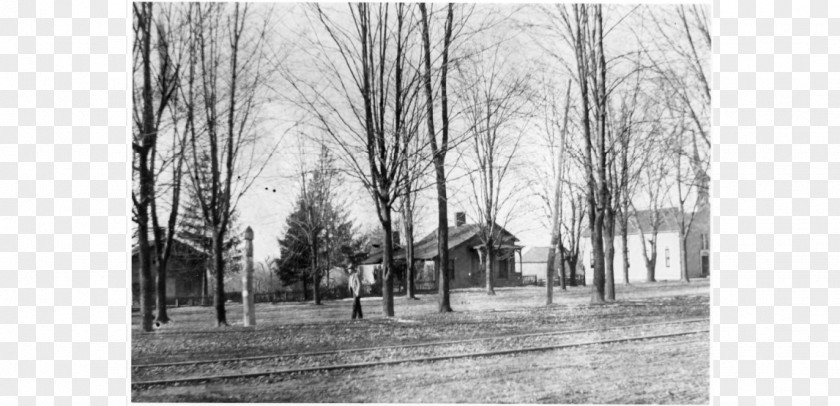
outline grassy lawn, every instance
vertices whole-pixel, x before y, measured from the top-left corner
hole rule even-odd
[[[230,327],[215,328],[212,307],[185,307],[170,310],[171,323],[152,333],[140,333],[138,314],[133,316],[132,361],[137,364],[199,359],[209,359],[430,342],[562,330],[582,329],[709,317],[709,281],[704,279],[687,284],[664,282],[617,286],[617,303],[589,306],[590,287],[576,287],[563,291],[555,289],[555,305],[544,307],[545,287],[500,288],[495,296],[488,296],[479,288],[452,292],[453,313],[437,314],[437,295],[419,295],[420,300],[395,299],[395,318],[383,318],[380,298],[363,300],[364,320],[350,321],[351,300],[329,301],[318,307],[312,304],[258,304],[256,328],[242,328],[241,304],[227,305]],[[134,400],[157,401],[222,401],[492,403],[500,402],[533,403],[701,403],[708,402],[708,333],[651,341],[624,343],[483,358],[442,361],[431,364],[408,364],[257,379],[234,383],[206,384],[132,392]]]

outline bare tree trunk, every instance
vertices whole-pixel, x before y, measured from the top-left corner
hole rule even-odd
[[[644,233],[640,231],[640,241],[642,245],[645,262],[647,273],[647,282],[655,282],[655,271],[657,252],[656,241],[657,235],[654,233],[651,240],[651,252],[650,256],[648,256],[646,243]]]
[[[177,160],[177,163],[173,169],[172,204],[169,215],[167,224],[165,238],[163,235],[163,230],[158,226],[157,209],[153,199],[152,210],[152,218],[156,243],[155,248],[158,267],[157,296],[157,313],[156,322],[161,323],[168,323],[170,320],[167,313],[166,302],[166,273],[171,255],[173,242],[175,235],[175,230],[180,202],[180,194],[182,175],[182,168],[185,152],[183,147],[184,141],[180,140],[181,146]]]
[[[553,276],[554,264],[556,256],[555,252],[557,244],[557,240],[559,236],[556,230],[553,233],[551,243],[551,247],[549,250],[547,258],[546,274],[546,299],[545,304],[550,306],[553,302]],[[557,224],[555,224],[555,230],[557,228]]]
[[[568,81],[564,111],[563,127],[561,135],[561,139],[560,150],[557,157],[557,175],[555,187],[554,204],[552,212],[552,231],[551,244],[548,253],[546,275],[546,305],[552,304],[553,300],[553,273],[556,251],[557,247],[560,242],[560,233],[559,216],[562,194],[563,168],[565,142],[568,120],[568,114],[570,103],[570,98],[571,80]],[[565,290],[565,276],[564,273],[561,277],[562,288]],[[563,255],[561,248],[561,264]]]
[[[161,262],[158,261],[156,288],[156,315],[155,322],[162,324],[168,323],[169,319],[166,308],[166,268],[161,266]]]
[[[578,286],[577,281],[577,267],[578,259],[577,255],[571,255],[567,258],[567,262],[570,270],[570,286]],[[585,282],[584,285],[585,287]]]
[[[622,232],[622,241],[623,277],[625,285],[630,285],[629,276],[629,254],[628,241],[626,232]]]
[[[317,305],[321,305],[320,294],[320,282],[318,265],[317,256],[317,243],[318,242],[314,241],[310,244],[312,273],[313,289],[312,288],[314,304]]]
[[[630,285],[629,276],[629,269],[630,265],[629,260],[628,233],[628,222],[627,208],[625,207],[622,213],[621,220],[622,221],[621,228],[622,247],[623,267],[623,273],[624,281],[625,285]]]
[[[448,68],[448,50],[452,32],[453,7],[451,3],[448,5],[441,80],[442,130],[442,142],[438,148],[435,132],[433,115],[434,111],[433,106],[431,71],[431,58],[428,14],[425,3],[420,3],[424,60],[424,86],[426,95],[427,125],[435,170],[437,190],[438,208],[438,311],[442,313],[451,311],[449,291],[449,283],[447,270],[449,258],[448,247],[448,224],[446,178],[444,162],[448,146],[448,111],[446,89],[446,75]]]
[[[605,291],[605,264],[603,240],[604,212],[610,204],[606,180],[606,148],[605,143],[606,127],[606,93],[605,84],[606,66],[603,50],[603,32],[601,10],[601,5],[582,5],[572,4],[573,15],[571,19],[564,11],[564,19],[573,44],[577,65],[577,74],[581,97],[582,114],[580,114],[585,142],[584,164],[587,187],[586,197],[587,202],[593,261],[593,286],[591,292],[591,303],[603,303]],[[593,11],[594,28],[590,26],[589,8]],[[594,112],[594,132],[590,121],[592,109]],[[590,95],[590,81],[593,89]],[[570,20],[575,20],[574,28]],[[597,163],[597,170],[593,168]]]
[[[604,240],[605,270],[605,299],[608,301],[615,301],[614,268],[614,259],[615,255],[614,240],[615,220],[614,213],[609,207],[606,211],[604,230]]]
[[[139,153],[139,169],[141,182],[140,191],[140,197],[141,201],[137,208],[138,230],[138,242],[140,289],[140,305],[143,331],[152,331],[153,319],[154,319],[153,308],[153,292],[151,266],[152,257],[148,237],[148,224],[147,203],[142,202],[152,194],[150,180],[151,175],[148,169],[146,156]]]
[[[565,256],[565,262],[568,267],[569,271],[569,281],[568,286],[577,286],[577,270],[576,268],[577,262],[576,258],[573,259],[572,255]]]
[[[566,262],[563,257],[563,250],[562,248],[558,251],[560,251],[560,270],[559,268],[560,276],[560,286],[562,290],[566,290],[567,285],[566,274]]]
[[[135,5],[135,15],[138,20],[139,30],[142,35],[141,50],[143,79],[142,94],[143,100],[142,125],[139,145],[136,141],[133,145],[138,160],[140,189],[139,194],[139,200],[135,200],[135,206],[137,210],[140,292],[140,304],[142,319],[142,329],[147,332],[152,330],[153,316],[153,290],[151,270],[151,252],[148,237],[148,207],[154,196],[154,175],[149,167],[149,155],[156,137],[156,132],[154,128],[154,111],[153,107],[150,53],[151,47],[152,3],[141,3],[139,11]]]
[[[606,143],[606,124],[607,104],[606,81],[606,65],[603,44],[603,32],[602,5],[595,5],[595,28],[597,32],[597,45],[596,49],[598,61],[596,71],[599,77],[596,88],[596,121],[598,137],[597,153],[598,161],[599,204],[598,211],[595,216],[595,226],[599,246],[594,249],[595,257],[594,287],[592,301],[602,303],[605,299],[605,262],[603,242],[603,233],[605,222],[605,216],[611,204],[610,195],[607,184],[606,163],[607,158]],[[596,235],[593,233],[593,241]]]
[[[212,242],[213,246],[213,256],[215,275],[214,305],[216,313],[216,327],[228,325],[226,318],[224,280],[224,234],[214,229]]]
[[[413,218],[413,210],[411,206],[410,182],[406,182],[407,194],[404,206],[405,228],[406,276],[406,297],[409,299],[416,299],[415,294],[415,278],[414,257]]]
[[[202,304],[204,304],[209,292],[208,281],[208,280],[207,276],[209,271],[207,268],[206,263],[207,259],[205,259],[205,265],[202,274]]]
[[[382,219],[381,224],[384,231],[384,240],[382,283],[382,297],[383,313],[388,317],[394,317],[393,282],[394,272],[393,249],[393,236],[390,210],[386,204],[382,204]]]
[[[690,281],[687,264],[687,234],[681,229],[679,233],[680,243],[680,248],[681,277],[681,281],[685,283],[689,283]]]
[[[603,240],[603,211],[599,210],[596,214],[595,204],[594,201],[589,204],[590,210],[590,218],[595,219],[592,222],[593,225],[590,230],[591,234],[592,254],[594,258],[593,281],[593,285],[591,299],[591,303],[603,303],[605,300],[605,264]]]
[[[447,201],[446,198],[447,194],[445,180],[445,175],[443,165],[436,162],[435,168],[437,183],[438,205],[438,257],[441,264],[438,277],[439,281],[438,292],[439,296],[438,307],[439,312],[451,312],[449,289],[449,282],[447,269],[449,260],[448,243]]]
[[[647,281],[648,282],[656,282],[655,277],[655,275],[656,255],[653,255],[650,259],[646,259]]]
[[[495,295],[495,291],[493,285],[494,278],[493,271],[493,267],[495,260],[495,251],[493,245],[492,240],[490,240],[484,244],[485,248],[485,270],[486,292],[489,295]]]

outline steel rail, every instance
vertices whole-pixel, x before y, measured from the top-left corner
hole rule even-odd
[[[683,324],[710,321],[709,318],[672,321],[616,326],[594,329],[562,330],[558,331],[521,334],[516,334],[459,340],[441,341],[424,343],[371,347],[363,347],[313,352],[277,354],[234,358],[227,358],[207,360],[185,361],[166,363],[131,365],[132,369],[197,365],[217,363],[224,363],[282,358],[327,355],[343,353],[383,350],[457,344],[501,339],[542,336],[580,334],[622,329],[675,324]]]
[[[235,379],[262,377],[284,374],[359,368],[406,363],[438,361],[444,360],[513,354],[527,352],[542,351],[571,348],[583,346],[608,344],[682,336],[710,332],[706,329],[656,335],[629,337],[615,339],[536,347],[449,355],[393,360],[360,363],[342,364],[300,368],[275,370],[260,372],[238,374],[216,375],[173,379],[132,382],[133,388],[161,385],[165,385]]]

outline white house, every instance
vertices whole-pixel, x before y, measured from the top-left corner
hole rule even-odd
[[[656,281],[679,280],[681,276],[681,247],[677,220],[679,212],[678,208],[668,208],[661,211],[661,222],[656,240],[657,257],[654,276]],[[695,214],[687,243],[687,263],[689,278],[695,278],[709,276],[709,211],[707,207]],[[651,221],[653,217],[650,211],[639,212],[639,223],[631,219],[628,229],[628,251],[629,265],[628,276],[631,283],[635,281],[641,282],[647,280],[647,270],[639,228],[641,228],[649,256],[651,255]],[[591,282],[593,277],[593,262],[590,234],[586,229],[581,238],[582,261],[585,268],[587,284]],[[617,227],[614,243],[615,254],[614,261],[614,280],[619,284],[623,279],[623,249],[621,236]]]
[[[521,269],[520,271],[523,277],[528,276],[535,276],[541,280],[545,279],[548,252],[550,247],[540,246],[529,246],[524,248],[523,247],[521,259]],[[557,270],[560,266],[560,256],[558,251],[555,257],[555,264],[554,269]]]

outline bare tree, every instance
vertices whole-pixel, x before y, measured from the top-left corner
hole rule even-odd
[[[469,159],[468,175],[472,189],[472,198],[480,225],[479,234],[483,247],[483,261],[487,294],[495,295],[493,270],[497,252],[504,242],[503,229],[512,212],[516,188],[508,184],[515,165],[515,158],[521,144],[527,118],[524,112],[529,99],[528,95],[530,75],[522,73],[518,66],[511,62],[513,56],[499,43],[458,65],[464,88],[459,97],[464,108],[467,131],[471,140]]]
[[[186,25],[182,18],[184,13],[176,13],[172,5],[163,5],[157,25],[158,41],[157,45],[160,77],[157,82],[161,88],[166,88],[174,92],[168,99],[169,124],[167,132],[171,133],[172,143],[168,149],[160,147],[157,141],[153,147],[150,162],[151,169],[155,176],[155,195],[150,204],[150,211],[155,242],[155,256],[157,267],[156,294],[156,323],[165,323],[169,321],[166,306],[166,277],[178,220],[185,158],[186,137],[193,123],[191,94],[183,95],[180,72],[183,54],[189,46],[184,29]],[[161,203],[168,203],[169,208],[165,226],[161,226],[159,211]],[[168,191],[163,186],[164,172],[168,172],[169,181]],[[169,202],[160,202],[162,196],[168,192]],[[191,70],[186,80],[190,83],[193,79]],[[155,168],[159,159],[161,167]]]
[[[400,45],[411,28],[406,22],[410,14],[407,5],[396,5],[396,19],[391,18],[392,6],[388,4],[360,4],[349,5],[349,20],[315,4],[307,9],[315,27],[321,29],[302,51],[312,57],[307,69],[315,68],[321,75],[315,81],[306,77],[307,73],[287,74],[287,80],[299,98],[294,102],[306,111],[340,153],[339,158],[346,167],[346,172],[362,184],[373,200],[383,235],[383,311],[386,316],[394,317],[393,282],[395,269],[393,258],[393,210],[400,196],[405,192],[403,171],[406,158],[404,137],[415,136],[405,129],[404,103],[417,85],[405,71],[412,54]]]
[[[268,17],[260,22],[250,17],[248,4],[236,4],[231,7],[223,4],[189,4],[195,52],[190,55],[191,69],[195,69],[200,80],[197,98],[202,109],[195,119],[201,121],[201,132],[194,131],[189,135],[192,155],[190,176],[201,210],[202,217],[212,230],[212,258],[215,275],[214,302],[217,326],[227,325],[225,310],[224,271],[225,240],[228,233],[232,216],[240,199],[269,161],[277,147],[269,148],[265,156],[258,156],[256,124],[264,72],[266,38],[265,34]],[[204,158],[209,160],[210,172],[201,170]]]
[[[650,141],[654,137],[646,137],[641,127],[641,119],[638,107],[642,96],[642,67],[637,59],[629,75],[623,77],[610,89],[612,102],[619,104],[608,109],[608,124],[607,137],[609,145],[608,154],[607,180],[612,194],[611,203],[606,209],[604,226],[605,266],[605,300],[615,301],[615,269],[614,271],[616,223],[618,223],[623,245],[623,269],[625,284],[629,284],[629,262],[627,244],[627,227],[629,202],[634,196],[640,168],[646,164],[646,152],[650,150]],[[648,106],[644,106],[644,110],[651,110]]]
[[[580,256],[580,246],[586,209],[584,201],[585,192],[574,186],[569,182],[564,182],[567,186],[569,198],[569,210],[568,215],[569,221],[561,223],[565,231],[561,236],[560,241],[560,250],[563,262],[569,269],[569,286],[577,286],[577,268]]]
[[[657,132],[660,126],[661,111],[651,99],[641,89],[640,82],[637,80],[633,90],[622,95],[620,105],[615,115],[613,127],[616,139],[614,143],[617,153],[612,162],[611,175],[616,193],[613,203],[613,208],[622,243],[622,265],[624,284],[629,285],[629,250],[628,241],[629,223],[633,214],[630,206],[637,193],[643,168],[650,164],[657,140]]]
[[[696,178],[698,198],[702,204],[708,201],[708,189],[709,179],[708,172],[711,143],[709,134],[711,98],[709,56],[711,52],[710,18],[708,6],[704,5],[673,5],[672,13],[665,13],[649,11],[649,30],[652,38],[658,39],[654,45],[645,49],[651,67],[671,90],[672,96],[682,113],[686,115],[694,127],[689,142],[688,156]],[[675,20],[676,24],[668,23]]]
[[[571,90],[571,80],[568,81],[565,94],[565,101],[561,101],[563,94],[555,85],[553,81],[544,79],[539,91],[542,95],[537,124],[539,130],[535,132],[539,137],[531,142],[531,150],[524,152],[530,155],[531,173],[528,181],[541,204],[543,225],[551,231],[551,245],[547,262],[547,278],[553,278],[555,266],[558,256],[561,270],[560,277],[561,289],[565,289],[565,284],[575,285],[574,279],[567,281],[565,275],[567,249],[572,245],[566,243],[567,233],[573,232],[576,227],[570,226],[579,210],[573,205],[575,196],[571,192],[571,184],[578,181],[576,172],[583,166],[582,153],[576,145],[575,133],[574,122],[570,121],[574,112]],[[570,270],[574,276],[574,269]]]
[[[156,179],[155,162],[158,134],[163,116],[169,107],[178,83],[178,67],[170,57],[168,26],[163,22],[157,21],[152,3],[134,3],[133,8],[135,39],[133,50],[135,58],[134,73],[136,78],[138,71],[142,78],[134,82],[134,128],[132,148],[135,162],[133,169],[138,174],[139,190],[132,193],[134,219],[137,224],[142,323],[143,331],[151,331],[153,319],[152,306],[153,287],[151,277],[152,254],[149,239],[149,213],[151,209],[155,242],[154,258],[157,262],[158,284],[158,322],[168,322],[165,306],[165,268],[171,249],[173,226],[169,229],[165,248],[161,237],[162,233],[158,224],[155,200]],[[171,227],[177,215],[177,198],[180,187],[180,161],[176,168],[173,192],[174,204],[171,211],[169,222]],[[152,65],[155,57],[152,53],[153,45],[157,52],[158,69],[154,72]],[[157,34],[153,38],[153,26]]]
[[[400,77],[395,81],[408,84],[407,91],[400,91],[402,99],[395,102],[397,120],[401,121],[399,128],[408,133],[403,138],[403,182],[404,192],[400,201],[402,216],[406,266],[405,279],[406,295],[407,299],[415,299],[415,255],[414,251],[415,221],[418,191],[423,188],[422,181],[431,165],[430,155],[424,153],[425,143],[420,135],[420,125],[424,117],[423,108],[420,98],[421,89],[420,82],[424,79],[419,65],[412,66],[407,59],[401,57],[398,61],[401,65],[397,71]],[[418,22],[414,20],[413,5],[399,4],[397,19],[397,55],[419,46],[414,39],[418,35],[412,35],[419,27]]]
[[[679,211],[674,210],[670,212],[677,226],[681,248],[680,262],[681,268],[681,282],[690,282],[688,271],[688,257],[687,244],[690,231],[699,210],[706,202],[702,190],[704,182],[703,173],[707,173],[707,168],[693,166],[692,162],[696,165],[704,161],[693,160],[693,154],[687,150],[686,144],[694,138],[693,134],[685,134],[690,131],[680,122],[677,130],[674,131],[674,138],[671,143],[670,156],[674,172],[674,181],[676,188],[676,194],[672,198],[676,198]]]
[[[449,67],[449,51],[452,38],[453,16],[454,5],[450,2],[447,6],[447,15],[446,19],[440,78],[441,112],[441,138],[439,143],[435,132],[433,95],[432,88],[432,73],[431,42],[429,28],[430,16],[426,3],[420,3],[423,45],[424,67],[424,88],[426,95],[426,115],[429,140],[435,171],[438,206],[438,260],[436,264],[438,277],[438,308],[439,312],[451,312],[449,293],[449,284],[447,268],[449,260],[448,249],[448,221],[445,161],[446,155],[449,149],[449,120],[447,86],[447,78]]]
[[[584,164],[587,182],[587,200],[589,224],[594,262],[593,284],[591,300],[593,304],[605,302],[605,263],[603,234],[605,213],[612,201],[607,178],[606,126],[607,108],[606,74],[607,68],[603,42],[604,37],[602,5],[573,5],[561,8],[560,13],[565,31],[565,40],[575,53],[576,69],[576,77],[580,91],[581,121],[586,148],[584,155]]]
[[[566,95],[561,134],[560,144],[556,160],[557,164],[554,199],[551,224],[551,244],[549,248],[547,258],[546,281],[546,305],[551,305],[553,301],[553,281],[556,250],[560,245],[561,257],[561,264],[564,264],[561,239],[561,230],[559,222],[562,199],[563,171],[565,160],[565,152],[566,136],[568,128],[568,119],[570,103],[571,79],[567,85]],[[562,288],[565,289],[565,271],[563,271],[564,266],[561,266],[561,278]]]
[[[643,188],[649,209],[640,214],[635,205],[631,201],[630,205],[634,212],[633,220],[638,231],[646,264],[647,274],[647,282],[655,282],[655,272],[657,253],[657,243],[659,230],[665,219],[665,203],[670,188],[669,171],[669,163],[666,156],[662,154],[660,149],[659,155],[654,158],[644,168],[641,175]],[[647,228],[650,238],[645,236]]]
[[[418,214],[418,193],[424,186],[422,180],[427,174],[431,161],[428,155],[423,153],[425,146],[419,135],[419,125],[423,116],[420,111],[420,103],[413,103],[414,114],[410,116],[409,124],[404,128],[413,134],[404,138],[404,163],[405,167],[403,171],[405,191],[400,200],[405,248],[406,272],[405,276],[406,298],[415,300],[415,281],[416,275],[414,245],[416,219]],[[412,97],[412,101],[417,99]]]

